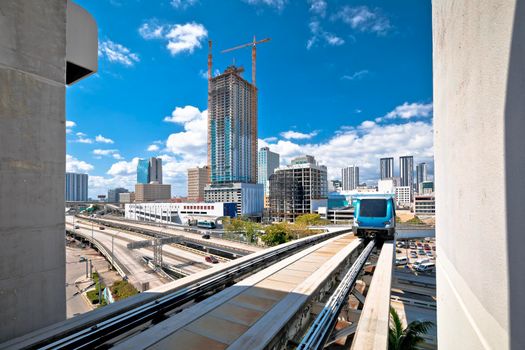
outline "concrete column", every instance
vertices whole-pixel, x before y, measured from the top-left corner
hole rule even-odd
[[[525,252],[525,101],[525,10],[523,1],[509,0],[433,0],[433,41],[434,99],[436,210],[438,323],[438,345],[444,349],[525,349]]]
[[[66,318],[65,291],[64,195],[65,159],[65,108],[66,0],[33,1],[29,0],[1,0],[0,5],[0,313],[0,342]]]

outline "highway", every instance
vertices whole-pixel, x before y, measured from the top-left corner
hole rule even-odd
[[[111,251],[113,238],[113,250],[116,258],[129,272],[128,278],[133,285],[140,285],[145,282],[149,283],[149,288],[154,288],[169,282],[169,280],[151,270],[148,266],[143,263],[142,256],[153,257],[153,252],[151,248],[146,248],[131,250],[127,248],[127,244],[134,241],[140,241],[152,238],[150,237],[142,237],[135,233],[129,233],[118,230],[107,228],[100,230],[98,225],[93,225],[93,238],[101,243],[109,251]],[[163,262],[170,264],[190,274],[204,270],[214,265],[205,262],[203,256],[167,245],[163,247]],[[75,223],[79,228],[77,231],[91,238],[92,227],[91,223],[76,220]],[[71,230],[73,227],[73,217],[70,216],[65,218]]]

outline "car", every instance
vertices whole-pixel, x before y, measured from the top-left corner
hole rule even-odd
[[[435,251],[436,251],[436,246],[432,246],[432,250]]]
[[[203,239],[210,239],[211,238],[209,234],[206,233],[201,236]]]
[[[408,262],[408,258],[406,257],[400,257],[396,258],[396,262],[395,260],[396,265],[406,265]]]
[[[433,255],[431,251],[427,251],[426,254],[427,256],[431,257]]]
[[[418,252],[419,255],[425,255],[425,254],[424,250],[420,249]]]
[[[415,268],[421,264],[430,262],[430,259],[428,258],[421,258],[417,260],[416,261],[413,265]]]
[[[81,256],[79,260],[79,262],[83,262],[87,260],[85,257]]]
[[[105,230],[105,227],[104,226],[100,226],[99,229],[101,230]]]
[[[417,256],[418,256],[416,252],[411,252],[410,255],[412,258],[417,258]]]
[[[81,228],[77,225],[74,226],[75,229],[78,229]]]
[[[396,253],[401,253],[403,252],[399,249],[396,249]]]
[[[431,262],[420,263],[416,268],[416,271],[421,272],[429,272],[433,271],[435,267],[435,263]]]
[[[212,263],[214,264],[219,263],[218,259],[211,255],[210,256],[206,256],[205,259],[206,262]]]

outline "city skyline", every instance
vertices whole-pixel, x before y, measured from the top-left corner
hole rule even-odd
[[[222,71],[234,60],[245,68],[244,78],[250,80],[250,53],[248,49],[222,55],[220,50],[249,41],[255,33],[258,38],[271,37],[272,41],[258,50],[259,120],[259,148],[266,146],[281,156],[281,166],[303,153],[311,154],[328,167],[329,180],[338,177],[339,169],[353,162],[359,165],[362,182],[373,181],[377,178],[377,158],[412,154],[418,162],[432,163],[432,104],[430,30],[430,4],[413,1],[397,6],[382,0],[367,8],[386,24],[381,32],[373,31],[370,22],[354,28],[342,19],[348,5],[328,3],[324,17],[306,2],[297,3],[283,2],[282,8],[240,1],[219,5],[201,1],[185,8],[176,8],[167,2],[145,8],[131,3],[97,3],[78,1],[96,16],[99,26],[100,68],[94,79],[81,82],[79,89],[67,90],[67,170],[85,172],[90,174],[90,197],[107,192],[108,188],[133,186],[138,157],[160,156],[164,164],[164,182],[173,185],[172,195],[186,195],[186,168],[206,165],[206,74],[207,39],[214,39],[214,68]],[[176,28],[188,31],[194,40],[178,52],[170,51],[167,46],[179,39],[168,40],[164,34]],[[224,28],[215,14],[237,10],[247,31],[240,34],[231,28]],[[115,11],[125,14],[129,19],[124,26],[116,26],[108,14]],[[290,43],[283,34],[291,23],[296,30],[297,41]],[[393,56],[388,62],[379,58],[385,50]],[[325,37],[329,32],[341,40],[330,43]],[[103,116],[103,122],[93,123],[94,115]],[[387,97],[377,102],[377,93]],[[313,29],[312,23],[320,25],[319,29]],[[381,143],[384,138],[390,139],[388,144]],[[341,60],[346,54],[351,60]],[[354,51],[362,51],[358,58]],[[393,66],[406,68],[391,70]],[[268,26],[269,19],[276,25]],[[395,85],[396,89],[384,90]]]

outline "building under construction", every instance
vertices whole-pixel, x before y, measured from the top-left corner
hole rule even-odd
[[[211,79],[210,84],[208,118],[208,147],[209,163],[211,167],[211,184],[221,184],[238,182],[245,183],[257,183],[257,88],[240,75],[244,71],[242,67],[229,66],[223,73]]]
[[[321,206],[327,207],[327,195],[328,191],[327,176],[327,170],[326,166],[318,165],[313,157],[309,156],[305,156],[294,159],[291,164],[285,168],[276,169],[269,179],[270,185],[270,216],[272,220],[279,221],[294,221],[296,217],[301,215],[315,212]]]

